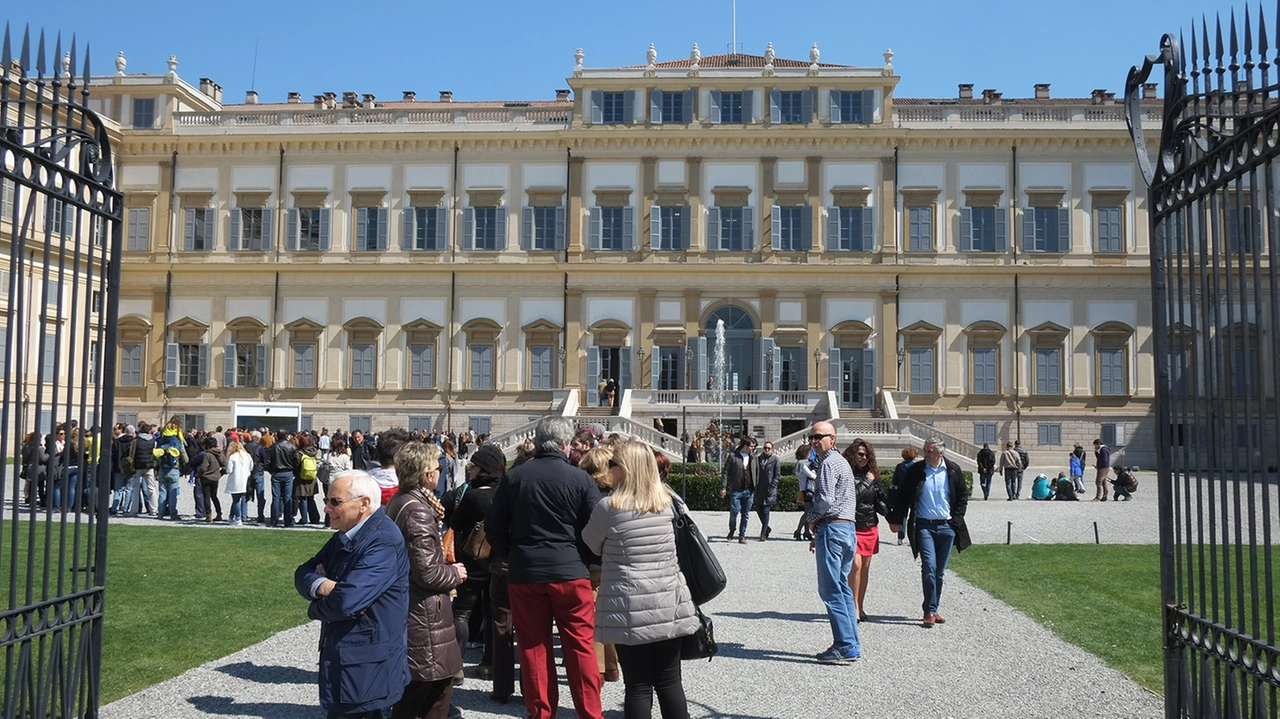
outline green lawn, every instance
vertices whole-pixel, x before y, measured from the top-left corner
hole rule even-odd
[[[949,567],[970,582],[1033,618],[1057,635],[1095,655],[1148,689],[1163,694],[1161,615],[1158,546],[1119,545],[975,545],[961,554],[953,554]]]
[[[293,588],[294,568],[314,554],[329,537],[322,533],[112,525],[109,530],[102,678],[102,700],[104,704],[266,639],[277,632],[306,623],[306,603]],[[8,535],[0,561],[0,573],[8,576]],[[25,573],[25,535],[20,547],[20,574]],[[7,582],[0,586],[0,595],[7,595]],[[37,545],[43,547],[42,534]]]

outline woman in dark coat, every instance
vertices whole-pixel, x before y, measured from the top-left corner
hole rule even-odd
[[[872,557],[879,551],[879,541],[878,530],[879,516],[887,514],[885,498],[880,485],[876,456],[872,444],[858,437],[844,452],[844,457],[849,463],[855,478],[856,503],[855,514],[855,532],[857,539],[854,565],[849,577],[849,583],[854,593],[858,612],[858,621],[866,621],[864,602]]]
[[[40,436],[34,432],[29,432],[23,440],[21,452],[22,467],[20,476],[24,479],[23,490],[23,504],[30,504],[34,501],[38,500],[40,504],[44,504],[46,471],[49,458],[40,440]]]
[[[482,445],[472,456],[468,467],[469,481],[445,497],[445,523],[453,530],[455,554],[466,570],[467,579],[459,588],[453,602],[454,627],[459,646],[465,649],[470,637],[470,627],[477,612],[486,618],[489,613],[489,557],[480,558],[468,555],[464,550],[479,522],[483,521],[493,500],[494,489],[505,474],[506,457],[495,445]],[[484,652],[475,672],[479,679],[492,679],[492,632],[484,632]]]
[[[445,563],[441,542],[441,523],[445,509],[432,492],[439,480],[439,449],[433,445],[409,441],[395,454],[395,466],[400,488],[387,505],[386,511],[403,533],[409,556],[410,572],[410,597],[407,623],[409,668],[412,678],[401,699],[392,708],[392,719],[447,719],[454,677],[462,668],[462,657],[456,637],[448,594],[468,577],[463,565]]]

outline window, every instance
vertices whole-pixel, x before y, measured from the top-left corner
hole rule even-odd
[[[470,346],[470,388],[478,390],[494,390],[494,355],[495,347],[491,344],[478,344]]]
[[[448,246],[447,223],[447,212],[443,208],[433,207],[411,207],[405,211],[405,249],[417,251],[443,251]]]
[[[216,212],[211,208],[186,208],[185,213],[183,250],[188,251],[210,251],[214,250],[215,230],[214,224]]]
[[[142,375],[143,363],[143,343],[121,343],[120,373],[120,385],[127,387],[143,387]]]
[[[41,372],[43,376],[42,381],[50,384],[56,380],[55,372],[58,353],[57,337],[55,335],[46,333],[43,346]]]
[[[1036,348],[1035,353],[1035,386],[1037,395],[1062,395],[1062,365],[1061,361],[1062,351],[1060,347],[1051,348]]]
[[[1126,432],[1126,424],[1122,423],[1101,423],[1100,438],[1104,444],[1114,449],[1115,448],[1125,446],[1127,441]],[[1176,438],[1174,443],[1177,444]]]
[[[796,252],[812,250],[812,208],[808,206],[782,207],[774,206],[773,211],[774,225],[771,239],[773,250]]]
[[[299,416],[299,430],[309,432],[314,429],[314,415],[308,414],[303,414]]]
[[[683,389],[682,368],[683,348],[677,347],[655,347],[658,357],[658,370],[657,381],[652,389],[669,391]]]
[[[544,206],[534,207],[530,206],[523,209],[522,249],[536,251],[551,251],[565,249],[565,209],[561,206]]]
[[[708,249],[726,251],[751,251],[755,250],[752,207],[711,207],[708,216]]]
[[[207,383],[207,345],[194,343],[177,344],[177,385],[188,387],[204,387]]]
[[[650,249],[658,251],[682,251],[688,249],[690,232],[690,209],[688,205],[668,206],[661,207],[654,204],[651,208],[650,231]]]
[[[921,205],[923,206],[907,206],[907,251],[912,252],[931,252],[935,250],[934,233],[934,205]]]
[[[1024,244],[1026,252],[1047,252],[1051,253],[1066,252],[1070,250],[1070,210],[1066,207],[1029,207],[1024,209]]]
[[[139,416],[137,412],[118,412],[116,416],[117,423],[125,425],[132,425],[136,427],[138,423],[138,418]]]
[[[410,389],[429,389],[435,387],[435,345],[426,343],[416,343],[409,346],[410,362],[410,368],[409,385]]]
[[[1190,397],[1191,385],[1191,353],[1189,348],[1174,345],[1169,351],[1169,375],[1171,395],[1175,397]]]
[[[153,98],[134,98],[132,104],[132,127],[136,129],[152,129],[155,121],[156,100]]]
[[[1128,393],[1127,386],[1126,353],[1124,348],[1104,348],[1098,349],[1098,368],[1099,394],[1106,396],[1123,396]]]
[[[289,210],[288,249],[298,251],[310,252],[327,251],[330,247],[330,230],[331,210],[327,208],[293,208]]]
[[[1247,350],[1239,345],[1243,341],[1238,334],[1233,340],[1236,345],[1231,351],[1231,386],[1236,397],[1246,397],[1252,394],[1257,386],[1258,359],[1256,347],[1251,340]]]
[[[66,237],[72,234],[75,213],[74,208],[68,209],[63,200],[51,196],[46,200],[45,230],[49,233]]]
[[[127,218],[127,238],[126,249],[132,251],[149,251],[150,208],[143,207],[141,208],[129,208]]]
[[[1037,427],[1038,437],[1038,444],[1043,445],[1061,445],[1061,423],[1038,423]]]
[[[188,431],[196,430],[205,431],[205,414],[194,414],[190,413],[184,414],[179,413],[173,415],[181,420],[183,428]]]
[[[1262,234],[1261,213],[1249,205],[1247,199],[1243,208],[1237,206],[1232,196],[1234,192],[1228,191],[1229,201],[1225,203],[1224,212],[1226,243],[1226,252],[1231,253],[1243,252],[1247,254],[1252,253],[1259,247]]]
[[[998,425],[994,422],[974,422],[974,444],[992,444],[999,445],[998,430]]]
[[[554,347],[546,345],[535,345],[530,347],[529,353],[530,357],[530,375],[529,390],[553,390],[554,364]]]
[[[712,104],[711,123],[716,124],[744,124],[750,120],[750,110],[746,101],[746,92],[730,92],[712,91]],[[715,102],[718,95],[719,103]],[[718,107],[718,119],[716,111]]]
[[[474,430],[477,435],[487,435],[491,434],[491,418],[486,416],[482,417],[472,416],[468,418],[468,427]]]
[[[1120,253],[1125,251],[1122,220],[1123,215],[1121,206],[1094,206],[1096,237],[1095,251],[1102,253]]]
[[[407,429],[411,432],[421,432],[428,435],[432,429],[432,421],[430,417],[426,416],[418,416],[410,415],[408,419],[408,424]]]
[[[690,122],[693,106],[693,91],[689,90],[673,92],[668,92],[654,89],[650,93],[650,119],[653,124],[686,124]]]
[[[874,248],[873,223],[873,209],[868,207],[834,207],[828,209],[828,251],[870,251]]]
[[[836,124],[859,123],[872,123],[872,109],[869,104],[875,95],[870,91],[833,91],[832,114],[831,123]]]
[[[917,347],[909,349],[909,382],[910,392],[914,394],[934,394],[934,348],[930,347],[922,348]]]
[[[1006,214],[1001,207],[963,207],[961,213],[960,250],[968,252],[1007,252]]]
[[[91,223],[91,228],[92,242],[95,248],[104,248],[107,237],[106,222],[106,218],[101,216],[92,216]]]
[[[99,349],[99,342],[96,340],[90,340],[87,372],[87,380],[88,384],[92,385],[96,384],[99,371],[98,365]]]
[[[99,290],[93,290],[91,293],[91,313],[101,314],[103,309],[103,293]]]
[[[807,354],[804,347],[780,347],[781,373],[779,391],[801,391],[808,388],[807,369],[808,365]]]
[[[372,431],[372,417],[368,415],[349,415],[349,431],[353,432],[358,430],[366,434]]]
[[[994,347],[976,347],[971,350],[972,364],[972,390],[973,394],[994,395],[998,393],[998,385],[997,381],[998,373],[998,350]]]
[[[772,97],[775,107],[771,107],[771,115],[776,108],[776,119],[771,118],[771,120],[781,124],[803,124],[808,122],[812,114],[811,100],[807,104],[805,100],[810,99],[810,91],[785,91],[773,90]]]
[[[15,187],[14,183],[8,180],[0,179],[0,220],[5,221],[11,221],[14,209],[14,203]]]
[[[272,248],[272,210],[264,208],[236,208],[231,211],[229,244],[231,250],[268,251]]]
[[[506,249],[506,208],[493,206],[491,207],[467,207],[464,213],[464,236],[471,241],[464,249],[473,250],[501,251]]]
[[[351,357],[350,366],[350,381],[349,388],[354,389],[375,389],[375,342],[353,342],[350,346]]]
[[[602,124],[629,124],[632,119],[627,113],[629,102],[629,92],[603,92],[601,106],[602,114]]]
[[[292,345],[293,359],[293,387],[311,389],[317,387],[316,361],[317,345],[313,343],[296,343]]]
[[[388,247],[388,209],[375,207],[356,207],[355,232],[353,249],[357,251],[385,251]]]
[[[589,214],[589,250],[619,250],[628,251],[634,249],[634,208],[630,206],[612,206],[608,207],[591,207]]]
[[[55,305],[61,302],[61,285],[56,279],[46,279],[44,283],[45,301],[46,305]]]
[[[260,387],[266,385],[266,345],[254,343],[236,343],[225,346],[224,385],[230,387]]]

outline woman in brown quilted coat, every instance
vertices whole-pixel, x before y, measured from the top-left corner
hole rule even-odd
[[[445,563],[441,543],[441,521],[445,510],[433,492],[439,480],[439,449],[433,444],[409,442],[395,454],[395,468],[400,488],[387,505],[386,512],[403,532],[410,560],[410,603],[407,623],[409,666],[412,678],[401,699],[392,709],[392,719],[444,719],[448,716],[454,676],[462,670],[462,655],[456,640],[449,593],[467,578],[463,565]]]

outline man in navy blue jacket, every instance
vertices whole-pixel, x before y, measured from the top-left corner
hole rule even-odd
[[[410,679],[407,657],[407,632],[409,564],[402,533],[380,507],[380,491],[374,479],[361,470],[340,473],[331,483],[324,510],[336,532],[315,557],[302,564],[295,572],[295,585],[300,594],[311,601],[307,616],[322,623],[320,649],[319,697],[330,718],[381,719],[382,711],[398,701]]]

